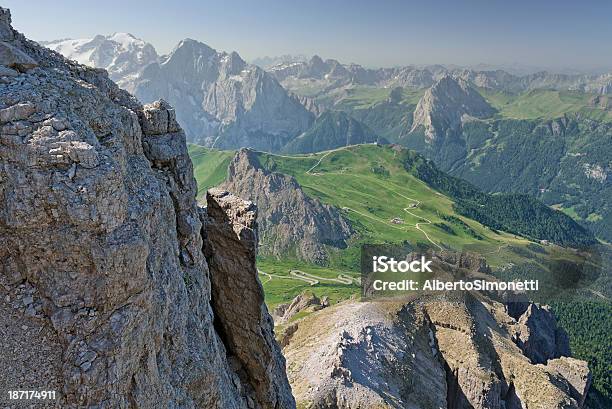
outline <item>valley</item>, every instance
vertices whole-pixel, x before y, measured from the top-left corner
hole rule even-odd
[[[341,305],[349,300],[359,298],[361,290],[358,280],[360,276],[359,261],[361,244],[409,242],[422,249],[454,251],[477,254],[484,258],[493,271],[501,277],[524,277],[523,266],[536,271],[549,268],[551,260],[577,260],[572,252],[551,243],[542,245],[519,235],[493,229],[457,212],[456,199],[428,184],[406,169],[406,151],[396,147],[372,144],[343,147],[323,152],[303,155],[282,155],[260,152],[253,152],[261,168],[269,172],[292,175],[306,194],[338,209],[350,222],[355,232],[344,249],[325,245],[329,255],[324,266],[287,256],[276,256],[259,252],[258,261],[259,275],[265,292],[266,302],[271,311],[288,304],[308,293],[320,299],[326,297],[332,305]],[[571,302],[566,298],[556,300],[563,324],[573,334],[572,345],[581,356],[597,363],[605,355],[604,350],[593,354],[587,352],[608,335],[585,339],[577,334],[578,322],[589,320],[610,321],[603,310],[584,310],[579,308],[583,301]],[[203,195],[203,189],[222,184],[227,176],[227,168],[237,151],[217,151],[195,145],[189,145],[199,189],[199,195]],[[277,325],[276,332],[281,335],[311,315],[315,320],[319,313],[311,307],[294,314],[286,321]],[[599,366],[595,376],[599,391],[606,391],[606,371],[605,366]],[[594,289],[610,285],[604,278]],[[597,311],[597,318],[588,315],[588,311]],[[251,189],[257,190],[259,186],[253,185]]]
[[[490,228],[457,212],[455,200],[406,171],[402,157],[404,151],[389,147],[373,145],[356,145],[315,154],[290,156],[255,152],[260,164],[265,170],[293,176],[306,194],[338,209],[349,220],[355,232],[349,240],[349,245],[345,250],[328,246],[330,258],[325,264],[335,270],[330,274],[335,277],[347,271],[355,273],[359,271],[358,258],[360,246],[365,244],[410,242],[417,247],[478,253],[485,256],[488,264],[495,268],[502,268],[510,263],[521,264],[538,253],[531,250],[534,246],[534,242],[518,235]],[[199,189],[220,185],[227,175],[219,169],[229,164],[234,151],[216,151],[190,144],[189,149],[193,161]],[[271,270],[274,260],[264,253],[260,256],[266,267],[261,267],[262,271],[288,274],[290,267],[285,271]],[[550,244],[545,250],[550,256],[563,253],[563,248]],[[288,293],[287,298],[292,298],[292,293]],[[199,175],[207,175],[203,180]]]

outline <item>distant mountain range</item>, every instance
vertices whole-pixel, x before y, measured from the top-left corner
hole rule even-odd
[[[190,140],[204,145],[225,148],[248,146],[262,150],[277,151],[289,141],[310,127],[314,117],[297,98],[285,90],[274,77],[259,67],[247,64],[237,53],[219,52],[202,43],[188,39],[180,42],[170,54],[144,68],[138,77],[133,80],[130,87],[140,100],[147,102],[162,98],[175,105],[178,119],[186,131]]]
[[[522,92],[534,89],[546,88],[562,90],[573,90],[603,94],[612,93],[612,73],[596,75],[576,74],[559,74],[543,71],[520,76],[501,70],[480,70],[434,65],[419,67],[415,66],[369,69],[357,64],[343,64],[333,59],[324,60],[315,55],[309,61],[295,62],[285,62],[270,67],[269,71],[289,90],[317,95],[342,87],[355,86],[397,87],[426,88],[445,75],[449,75],[466,80],[476,86],[504,92]]]
[[[263,150],[278,151],[289,141],[309,128],[315,116],[293,95],[285,90],[272,75],[257,66],[248,64],[236,53],[219,52],[198,41],[187,39],[180,42],[168,55],[158,56],[153,46],[126,33],[117,33],[110,36],[97,36],[91,39],[50,41],[44,45],[83,64],[106,69],[112,79],[146,103],[162,98],[168,101],[176,108],[177,116],[190,141],[220,148],[248,146]]]
[[[158,61],[159,57],[154,47],[150,44],[128,33],[116,33],[108,36],[98,35],[91,39],[67,39],[45,42],[41,42],[44,46],[58,52],[66,57],[79,63],[98,68],[103,68],[107,70],[111,79],[118,83],[121,87],[126,88],[127,84],[147,65]]]
[[[596,75],[540,72],[519,76],[502,70],[479,70],[437,65],[371,69],[316,56],[301,62],[302,56],[285,56],[258,61],[266,70],[246,62],[236,53],[221,52],[195,40],[183,40],[167,56],[158,56],[153,46],[129,34],[116,33],[87,40],[64,40],[48,42],[47,46],[79,62],[107,69],[111,78],[146,103],[162,97],[175,106],[178,120],[191,142],[222,149],[247,147],[270,152],[307,153],[362,143],[391,142],[415,149],[434,161],[443,170],[468,180],[488,192],[511,192],[528,193],[565,212],[606,240],[611,241],[612,213],[606,199],[612,192],[610,149],[612,145],[612,73]]]

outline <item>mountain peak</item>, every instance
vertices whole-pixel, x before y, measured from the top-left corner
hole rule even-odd
[[[315,54],[315,55],[312,56],[309,62],[311,63],[309,64],[322,64],[324,63],[323,59],[319,56]]]
[[[11,23],[11,14],[9,9],[4,8],[0,7],[0,40],[8,40],[13,38],[13,33]]]
[[[92,67],[103,68],[107,70],[111,79],[123,86],[127,78],[137,74],[150,63],[158,61],[159,57],[154,47],[150,44],[130,33],[118,32],[109,35],[99,34],[89,39],[65,39],[40,43],[61,54],[67,58]]]
[[[465,116],[479,118],[484,118],[492,115],[496,110],[466,81],[446,74],[431,86],[420,99],[415,110],[412,132],[423,126],[427,138],[431,141],[450,132],[454,133],[460,128]]]
[[[170,54],[174,54],[179,50],[185,50],[187,49],[197,53],[206,54],[216,53],[216,50],[204,43],[190,38],[185,38],[179,42],[171,52]]]

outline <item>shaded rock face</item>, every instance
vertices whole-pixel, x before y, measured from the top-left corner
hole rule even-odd
[[[452,293],[441,296],[421,296],[411,299],[362,302],[347,301],[314,313],[288,328],[289,332],[281,340],[288,365],[288,374],[298,405],[307,402],[318,408],[381,408],[513,409],[536,408],[547,409],[582,408],[592,379],[586,362],[567,357],[554,358],[550,356],[544,363],[535,362],[529,355],[534,350],[525,350],[517,345],[516,330],[526,325],[524,321],[545,313],[547,308],[528,303],[518,320],[508,314],[506,306],[494,294]],[[489,269],[474,256],[445,253],[434,255],[435,268],[448,279],[452,277],[482,277]],[[546,317],[539,317],[538,325],[531,325],[529,334],[535,341],[561,331],[554,321],[545,321]],[[549,345],[544,345],[542,354]]]
[[[207,194],[207,209],[201,213],[204,224],[203,233],[205,241],[204,252],[209,265],[212,288],[212,307],[215,314],[215,324],[226,346],[229,359],[237,371],[244,386],[254,391],[258,402],[265,402],[269,408],[290,408],[296,406],[285,373],[285,361],[274,338],[273,331],[273,322],[264,303],[264,292],[258,277],[255,258],[258,240],[257,233],[257,208],[250,202],[246,202],[222,190],[212,188]]]
[[[566,332],[562,328],[558,327],[556,319],[549,307],[535,304],[530,304],[525,312],[518,318],[518,322],[515,328],[514,340],[528,358],[534,363],[540,363],[545,364],[548,360],[565,356],[570,356],[569,338]]]
[[[427,138],[431,141],[437,138],[442,138],[446,136],[451,136],[460,129],[461,123],[469,117],[478,118],[484,118],[492,115],[495,111],[478,92],[466,82],[449,76],[444,76],[425,92],[416,107],[411,132],[423,127]]]
[[[291,139],[306,130],[314,120],[314,115],[305,108],[296,97],[289,95],[273,77],[260,68],[244,62],[237,53],[218,52],[204,44],[193,40],[183,40],[162,62],[150,64],[129,87],[141,101],[148,102],[161,98],[170,102],[177,110],[179,123],[185,130],[190,141],[218,148],[252,147],[260,150],[277,151]]]
[[[220,307],[211,307],[211,294],[218,292],[203,253],[202,227],[195,200],[196,188],[184,134],[176,122],[174,111],[164,101],[143,106],[109,80],[105,72],[74,64],[26,39],[10,27],[8,10],[0,8],[0,36],[12,47],[36,62],[36,66],[0,78],[0,237],[0,279],[2,311],[11,310],[11,314],[0,314],[0,328],[11,328],[10,336],[3,338],[2,361],[7,360],[6,351],[32,350],[31,343],[42,346],[35,355],[40,389],[47,388],[47,381],[56,387],[60,406],[111,408],[143,407],[261,408],[292,407],[292,402],[267,315],[262,296],[248,299],[239,307],[261,312],[251,328],[260,330],[247,343],[265,339],[260,354],[270,357],[248,365],[247,376],[242,376],[227,355],[244,346],[244,338],[227,339],[214,324]],[[11,373],[2,372],[0,383],[16,390],[37,386],[12,374],[28,373],[30,362],[14,360]],[[266,394],[248,385],[267,382],[275,386],[275,394]],[[235,211],[227,207],[214,216],[227,220],[237,216]],[[243,290],[262,293],[255,277]],[[243,274],[253,266],[241,265],[230,274]],[[236,306],[222,305],[228,315]],[[259,372],[253,366],[264,365]]]
[[[324,264],[328,256],[328,247],[345,248],[347,241],[353,232],[348,220],[343,217],[338,210],[306,195],[293,177],[278,173],[268,171],[261,166],[256,153],[243,148],[236,155],[229,166],[227,179],[221,187],[234,193],[241,198],[257,203],[259,210],[258,222],[260,227],[260,252],[265,255],[282,256],[291,255],[299,259],[320,264]]]
[[[374,132],[365,125],[353,118],[345,112],[338,112],[326,111],[317,118],[311,128],[284,146],[282,152],[295,154],[316,152],[333,149],[345,146],[378,142],[379,139]]]

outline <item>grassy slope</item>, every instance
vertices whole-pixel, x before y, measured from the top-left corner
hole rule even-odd
[[[594,95],[577,91],[561,91],[540,89],[514,95],[483,89],[478,89],[491,105],[498,109],[501,117],[517,119],[542,119],[547,120],[561,117],[565,114],[578,114],[596,120],[608,122],[612,120],[612,110],[607,110],[594,106],[589,102]]]
[[[452,200],[431,188],[404,169],[402,163],[395,159],[395,152],[391,148],[372,145],[360,145],[342,149],[314,154],[288,156],[260,153],[260,163],[268,169],[294,176],[307,194],[319,198],[322,202],[338,207],[349,218],[358,234],[349,248],[334,255],[330,266],[343,271],[347,269],[357,271],[359,246],[363,243],[401,243],[406,240],[412,243],[434,246],[428,239],[441,246],[458,250],[474,251],[485,255],[492,266],[499,266],[509,262],[521,262],[521,257],[505,248],[511,246],[527,246],[528,240],[503,232],[496,232],[475,221],[455,213]],[[214,151],[191,145],[190,150],[199,187],[208,187],[218,184],[225,178],[225,170],[232,155],[231,151]],[[482,239],[477,239],[459,223],[443,219],[450,215],[459,219]],[[452,229],[451,233],[433,224],[443,223]],[[401,218],[402,224],[391,223],[392,218]],[[417,201],[419,205],[415,208],[408,208]],[[422,231],[414,227],[418,222]],[[406,212],[405,207],[413,214]]]
[[[194,173],[198,186],[198,197],[202,197],[208,188],[213,187],[221,183],[227,177],[227,168],[235,153],[234,151],[223,151],[213,150],[193,144],[188,144],[188,151],[194,166]]]
[[[294,175],[307,193],[337,207],[353,209],[343,211],[352,222],[358,233],[348,249],[335,254],[330,267],[314,266],[292,260],[281,260],[259,257],[258,264],[260,271],[273,275],[260,274],[266,296],[266,302],[270,310],[282,303],[288,302],[303,291],[311,291],[320,297],[326,295],[332,303],[358,295],[359,287],[356,283],[349,285],[321,280],[315,287],[290,276],[290,270],[297,269],[323,278],[334,279],[340,274],[359,277],[357,263],[360,243],[409,241],[427,243],[423,233],[414,228],[414,223],[425,218],[435,223],[443,222],[456,233],[450,234],[435,226],[427,224],[420,226],[434,242],[450,246],[457,250],[466,250],[481,253],[494,268],[514,264],[519,265],[531,259],[542,266],[546,266],[547,261],[556,257],[567,258],[567,254],[561,248],[550,246],[534,250],[534,246],[525,240],[503,232],[496,233],[474,221],[456,214],[452,208],[452,201],[429,187],[405,171],[400,162],[394,160],[394,152],[391,148],[368,145],[309,155],[283,156],[260,153],[261,164],[272,170]],[[573,347],[579,358],[588,359],[596,372],[596,386],[603,395],[609,394],[606,376],[601,375],[607,371],[609,363],[599,354],[583,353],[594,349],[601,341],[588,336],[599,327],[598,322],[608,317],[596,317],[584,328],[579,326],[585,319],[567,314],[562,309],[557,312],[563,325],[572,335]],[[224,179],[226,166],[233,152],[220,152],[190,145],[199,186],[216,185]],[[476,240],[458,224],[442,220],[442,216],[458,217],[484,239]],[[410,209],[417,217],[408,214],[402,209],[412,202],[409,198],[421,201],[418,208]],[[399,216],[406,222],[402,225],[390,224],[389,219]],[[543,248],[548,254],[536,259]],[[571,308],[581,307],[579,302]],[[299,314],[295,319],[301,318],[305,314]]]
[[[420,226],[435,243],[457,249],[471,249],[475,251],[494,250],[503,242],[519,242],[524,241],[503,233],[497,234],[478,223],[458,215],[453,210],[451,200],[430,188],[423,182],[405,171],[401,163],[394,159],[395,152],[390,148],[363,145],[327,153],[321,153],[308,156],[286,157],[268,154],[261,154],[261,164],[277,171],[294,176],[307,193],[318,198],[324,202],[342,209],[360,234],[360,241],[370,243],[400,243],[405,240],[415,243],[429,243],[423,232],[414,227],[415,223],[429,220],[433,223],[444,223],[440,215],[452,215],[461,219],[485,239],[476,241],[466,232],[454,226],[455,236],[435,226],[426,224]],[[403,210],[418,199],[420,203],[417,209],[409,209],[416,217]],[[397,225],[389,222],[394,217],[401,218],[405,223]],[[309,173],[306,172],[324,156],[319,165]]]
[[[323,277],[334,278],[341,273],[357,274],[360,245],[364,243],[401,243],[406,240],[412,243],[431,245],[424,233],[435,243],[458,250],[472,251],[485,255],[492,266],[501,266],[510,262],[519,264],[525,260],[524,254],[519,254],[511,248],[525,247],[529,241],[503,232],[495,232],[479,223],[454,213],[452,200],[430,188],[426,184],[404,170],[402,164],[394,158],[395,153],[391,148],[361,145],[344,149],[308,155],[288,156],[259,153],[262,165],[275,171],[293,175],[308,194],[337,207],[350,219],[357,233],[348,249],[332,253],[330,266],[326,268],[306,265],[292,260],[259,259],[260,267],[266,273],[286,276],[288,279],[261,277],[270,307],[290,300],[304,289],[311,288],[319,295],[327,295],[335,301],[358,293],[358,287],[334,283],[321,283],[312,288],[305,282],[289,278],[289,270],[297,269]],[[217,152],[191,146],[190,150],[193,156],[196,177],[208,176],[198,181],[200,186],[219,184],[222,180],[220,168],[231,157],[231,152]],[[476,239],[458,223],[442,219],[449,216],[459,218],[483,239]],[[426,220],[436,223],[443,223],[451,229],[452,233],[431,224],[427,224]],[[416,200],[420,201],[418,207],[408,209],[413,215],[404,211]],[[393,224],[390,220],[397,217],[403,220],[403,224]],[[421,223],[421,231],[415,228],[415,223]],[[550,247],[549,252],[555,252],[555,247]],[[317,163],[316,167],[308,172]]]
[[[349,110],[361,110],[371,108],[380,103],[387,101],[393,88],[382,88],[362,86],[355,86],[357,87],[335,89],[326,94],[318,95],[316,100],[324,105],[333,104],[333,109]],[[415,105],[423,94],[425,90],[415,90],[404,88],[402,91],[402,96],[399,103],[407,105]]]

